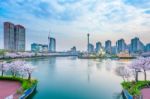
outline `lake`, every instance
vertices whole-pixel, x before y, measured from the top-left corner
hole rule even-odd
[[[31,98],[36,99],[122,99],[122,95],[121,94],[122,88],[120,84],[123,81],[121,77],[117,76],[115,72],[115,68],[119,66],[125,66],[130,62],[125,60],[96,59],[79,59],[76,57],[50,57],[48,58],[40,58],[30,59],[26,61],[30,64],[31,64],[36,67],[36,71],[32,74],[32,77],[38,79],[37,91],[33,94]]]

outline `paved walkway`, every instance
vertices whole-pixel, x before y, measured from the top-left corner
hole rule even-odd
[[[15,81],[14,81],[0,80],[0,99],[6,99],[4,98],[8,96],[10,96],[10,99],[12,96],[9,95],[11,95],[16,93],[17,89],[18,89],[22,86],[21,85],[19,82]],[[15,97],[16,97],[16,96],[15,95]],[[13,99],[14,99],[15,98],[13,98]]]
[[[145,88],[141,90],[142,96],[143,94],[143,99],[150,99],[150,88]]]

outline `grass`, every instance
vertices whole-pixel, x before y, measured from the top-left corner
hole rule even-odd
[[[150,81],[140,81],[136,82],[132,81],[134,82],[125,82],[121,83],[121,84],[125,90],[127,90],[131,95],[136,96],[141,94],[141,89],[145,88],[146,86],[147,88],[149,84],[150,86]]]
[[[37,80],[33,80],[32,78],[32,80],[24,79],[19,77],[5,76],[1,77],[3,76],[0,76],[0,80],[6,80],[15,81],[19,81],[20,82],[23,89],[24,90],[26,90],[30,88],[34,85],[37,84]]]

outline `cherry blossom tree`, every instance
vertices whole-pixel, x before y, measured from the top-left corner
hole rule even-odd
[[[25,64],[24,66],[24,70],[28,75],[28,80],[31,80],[31,75],[35,69],[35,67],[28,64]]]
[[[141,70],[142,69],[144,73],[144,80],[146,81],[147,80],[147,76],[146,71],[150,70],[150,58],[142,58],[142,57],[137,60],[140,62],[138,62],[140,66]]]
[[[1,62],[0,65],[0,71],[3,73],[1,74],[3,77],[4,73],[4,72],[9,71],[13,74],[11,75],[14,76],[21,75],[22,77],[26,75],[28,75],[28,80],[31,80],[31,75],[35,69],[35,67],[30,65],[31,64],[28,64],[24,61],[16,60],[18,61],[9,62],[11,63]]]
[[[15,75],[16,77],[17,73],[19,73],[21,71],[23,66],[24,66],[25,62],[23,61],[13,61],[15,62],[11,62],[9,65],[9,69],[14,77]]]
[[[132,73],[130,69],[124,66],[119,66],[121,67],[117,67],[115,71],[117,75],[122,77],[125,82],[126,80],[126,78],[128,82],[128,78],[132,76]]]
[[[132,70],[134,70],[135,77],[135,81],[138,82],[138,74],[141,70],[141,66],[139,60],[135,59],[137,60],[132,61],[129,65],[129,68]]]
[[[143,71],[144,72],[144,76],[145,82],[147,80],[147,76],[146,71],[150,70],[150,58],[146,58],[140,57],[139,58],[133,61],[129,66],[129,68],[136,70],[135,71],[135,81],[138,81],[138,72]]]
[[[7,68],[6,62],[1,62],[0,65],[1,76],[3,76],[5,71],[9,70]]]

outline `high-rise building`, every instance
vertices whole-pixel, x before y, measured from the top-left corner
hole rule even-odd
[[[150,51],[150,43],[148,43],[145,47],[145,51],[147,52]]]
[[[15,45],[16,49],[15,47],[16,51],[25,51],[25,28],[24,27],[20,25],[16,25],[15,28]]]
[[[98,52],[99,52],[102,47],[102,46],[101,42],[97,42],[96,44],[96,48],[95,51]]]
[[[123,52],[127,50],[126,48],[126,44],[124,40],[125,39],[121,39],[117,41],[116,44],[117,49],[117,53]]]
[[[131,51],[131,44],[127,44],[129,45],[126,45],[126,50],[130,55]]]
[[[48,52],[48,45],[43,45],[42,48],[42,52]]]
[[[35,43],[32,43],[31,46],[31,51],[34,52],[48,52],[48,45],[39,44]]]
[[[56,42],[55,38],[53,38],[49,36],[48,38],[49,44],[49,52],[56,52]]]
[[[139,40],[140,39],[136,37],[131,40],[131,44],[130,48],[131,46],[131,51],[132,53],[136,53],[144,51],[144,44]]]
[[[117,54],[117,50],[116,46],[112,46],[111,54]]]
[[[15,51],[15,29],[14,31],[15,25],[12,23],[8,22],[4,22],[4,49],[8,51]]]
[[[88,49],[90,50],[87,52],[91,53],[94,52],[94,45],[93,44],[89,44]]]
[[[31,46],[31,51],[34,52],[39,52],[39,44],[35,43],[32,43]]]
[[[19,25],[15,25],[12,23],[8,22],[4,22],[4,49],[8,51],[25,51],[25,28],[23,26]]]
[[[111,41],[109,40],[108,39],[105,43],[105,47],[106,53],[112,54],[111,53],[112,48],[111,45]]]
[[[71,52],[76,52],[76,47],[74,45],[71,49]]]

